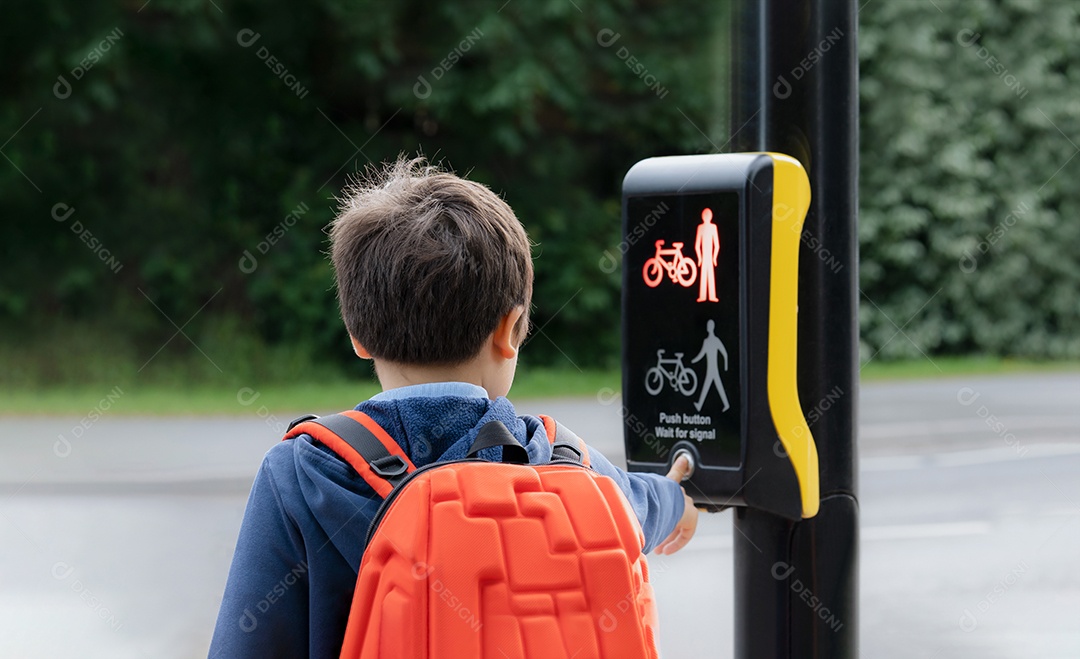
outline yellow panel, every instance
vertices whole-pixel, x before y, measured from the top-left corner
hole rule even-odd
[[[790,459],[799,482],[804,518],[816,516],[819,506],[819,470],[816,446],[800,404],[796,376],[797,357],[798,265],[799,247],[804,220],[810,204],[811,192],[806,172],[797,160],[787,155],[768,153],[773,161],[774,182],[770,298],[768,379],[768,395],[773,421],[780,439]]]

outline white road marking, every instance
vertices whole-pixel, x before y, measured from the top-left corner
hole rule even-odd
[[[706,550],[710,551],[721,550],[728,550],[732,549],[733,543],[733,537],[734,529],[732,533],[727,535],[712,535],[699,537],[695,536],[686,547],[683,551],[690,550]]]
[[[913,422],[885,423],[875,423],[859,426],[859,439],[866,440],[900,439],[951,434],[971,434],[984,431],[994,433],[984,417],[978,415],[974,409],[969,417]],[[1021,417],[1005,415],[995,417],[1008,432],[1015,433],[1031,430],[1059,430],[1070,432],[1074,438],[1080,438],[1080,416],[1035,416]]]
[[[1003,446],[990,448],[909,456],[888,456],[865,458],[860,460],[859,468],[861,472],[899,471],[919,469],[970,466],[1054,457],[1059,457],[1080,455],[1080,444],[1038,444],[1034,445]]]
[[[860,540],[865,541],[898,540],[970,536],[988,534],[992,529],[991,523],[980,521],[962,521],[957,522],[926,524],[917,524],[863,527],[860,531]],[[683,551],[727,551],[733,548],[733,534],[700,536],[693,538]]]
[[[973,521],[947,523],[865,527],[861,529],[861,540],[868,541],[954,537],[987,534],[991,529],[989,522]]]

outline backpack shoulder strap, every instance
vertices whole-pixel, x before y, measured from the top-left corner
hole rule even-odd
[[[322,417],[307,415],[293,421],[283,439],[288,440],[303,434],[309,435],[329,448],[349,464],[379,496],[386,498],[401,481],[416,468],[398,444],[370,416],[358,411],[350,410],[341,413]]]
[[[542,422],[553,451],[553,458],[556,457],[556,449],[567,447],[572,452],[580,456],[580,463],[586,467],[590,467],[590,460],[587,445],[574,433],[558,421],[547,415],[537,415]]]

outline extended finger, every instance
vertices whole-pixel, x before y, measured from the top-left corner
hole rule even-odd
[[[691,535],[687,533],[680,533],[672,542],[668,543],[664,546],[664,555],[670,555],[676,553],[688,544],[691,538]]]
[[[669,545],[673,544],[679,534],[679,530],[677,528],[659,544],[654,550],[654,554],[664,555]]]
[[[681,454],[674,462],[671,468],[666,476],[678,483],[681,483],[689,471],[690,467],[689,457],[685,454]]]

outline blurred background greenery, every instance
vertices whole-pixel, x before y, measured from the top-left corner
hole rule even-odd
[[[76,3],[48,0],[5,6],[0,35],[0,141],[5,249],[0,293],[0,384],[14,391],[97,383],[218,384],[368,377],[367,368],[352,356],[336,308],[324,230],[343,184],[368,163],[419,152],[499,191],[517,212],[536,243],[535,331],[522,357],[527,365],[549,369],[611,370],[618,362],[619,275],[603,259],[618,252],[620,178],[634,162],[647,156],[722,151],[727,141],[727,2],[515,0],[514,12],[492,12],[492,3],[458,0],[430,4],[332,0],[295,3],[206,0],[144,0]],[[1080,43],[1076,8],[1049,0],[937,1],[944,20],[918,2],[875,2],[861,12],[861,317],[863,361],[983,356],[1055,361],[1080,358],[1080,158]]]

